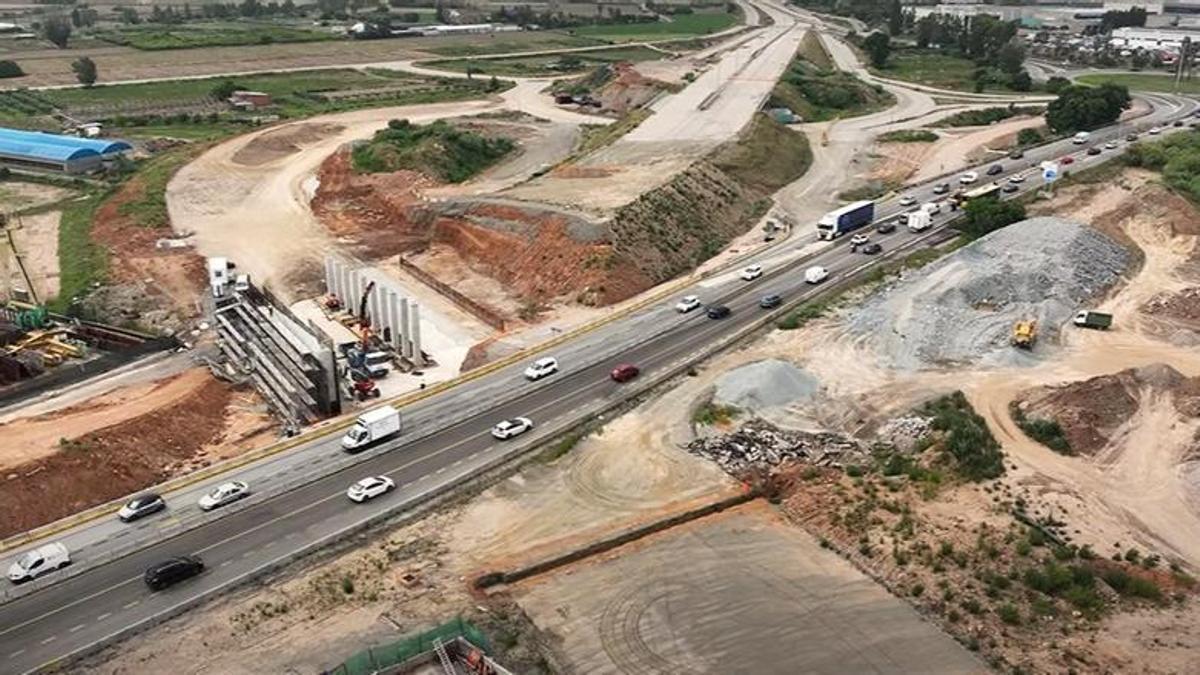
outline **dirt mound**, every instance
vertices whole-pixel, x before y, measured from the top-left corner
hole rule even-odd
[[[1152,297],[1141,309],[1144,313],[1156,316],[1163,316],[1167,318],[1188,322],[1200,322],[1200,287],[1189,287],[1175,293],[1161,293]]]
[[[621,114],[633,109],[646,105],[662,92],[671,88],[668,84],[645,76],[638,72],[631,63],[623,62],[611,65],[612,72],[611,77],[593,96],[601,102],[601,110]]]
[[[1200,417],[1200,378],[1187,378],[1169,365],[1155,364],[1067,384],[1037,388],[1020,396],[1015,403],[1028,419],[1046,419],[1059,423],[1073,453],[1093,456],[1099,453],[1118,435],[1118,431],[1132,419],[1151,397],[1169,396],[1176,411],[1184,417]]]
[[[227,428],[227,410],[234,394],[225,383],[211,379],[187,396],[172,404],[81,436],[61,439],[59,451],[49,457],[19,465],[7,471],[0,487],[0,538],[36,527],[165,480],[201,455],[207,446],[221,440]],[[30,503],[39,504],[37,509],[25,508]]]
[[[344,126],[328,123],[305,123],[296,125],[289,125],[260,134],[237,151],[232,157],[232,162],[246,166],[258,166],[282,159],[300,151],[306,143],[310,143],[343,131]]]

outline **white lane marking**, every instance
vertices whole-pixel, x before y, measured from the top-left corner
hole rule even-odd
[[[84,628],[86,624],[79,624],[69,629],[69,632],[72,633],[76,632]]]
[[[231,560],[227,560],[222,562],[219,566],[221,567],[225,567],[231,564],[232,562]]]
[[[9,655],[9,658],[15,658],[25,652],[25,649],[21,649],[14,652]]]
[[[111,613],[106,613],[99,615],[96,620],[98,622],[102,621],[106,619],[111,616]]]
[[[39,643],[44,645],[54,641],[57,639],[56,636],[51,636],[49,637],[44,639]]]
[[[123,605],[123,609],[129,609],[139,604],[141,600],[137,600],[129,602]]]

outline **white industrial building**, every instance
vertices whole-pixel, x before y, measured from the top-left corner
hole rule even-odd
[[[1166,51],[1177,53],[1181,51],[1184,40],[1188,39],[1194,44],[1200,44],[1200,31],[1179,29],[1126,27],[1113,29],[1109,42],[1111,47],[1132,50],[1136,49]]]

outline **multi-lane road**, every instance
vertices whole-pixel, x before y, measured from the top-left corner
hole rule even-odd
[[[708,320],[701,311],[681,316],[673,311],[674,298],[632,314],[547,353],[560,359],[562,371],[534,384],[521,378],[521,366],[507,367],[404,410],[407,431],[394,442],[354,458],[339,453],[336,436],[316,440],[288,454],[248,468],[239,476],[261,495],[223,513],[201,514],[193,507],[195,494],[173,495],[170,511],[131,528],[107,522],[100,529],[109,533],[95,548],[96,552],[123,531],[145,544],[132,553],[55,580],[0,605],[0,672],[28,672],[118,636],[133,627],[159,620],[296,554],[317,547],[367,521],[398,511],[435,490],[458,483],[516,448],[584,420],[624,399],[640,383],[617,384],[607,374],[619,361],[641,366],[643,382],[672,373],[766,315],[756,304],[765,293],[780,293],[789,304],[812,298],[826,286],[883,260],[850,251],[847,237],[808,254],[798,251],[814,237],[814,227],[807,223],[787,243],[761,259],[767,273],[753,282],[740,281],[734,269],[678,293],[699,295],[707,303],[727,304],[734,313],[725,320]],[[1106,160],[1120,150],[1106,150],[1096,158],[1084,154],[1087,147],[1121,139],[1136,128],[1131,123],[1097,131],[1086,147],[1063,141],[1028,150],[1020,160],[996,159],[1005,171],[980,180],[1002,182],[1015,173],[1029,173],[1042,161],[1072,155],[1079,169]],[[140,581],[144,569],[167,556],[200,554],[209,568],[202,576],[164,592],[152,593]],[[1151,98],[1153,112],[1135,123],[1142,138],[1149,127],[1191,118],[1196,102],[1163,96]],[[347,486],[367,475],[388,475],[399,485],[397,491],[359,506],[344,497]],[[519,415],[531,417],[537,425],[533,432],[508,443],[495,442],[488,430],[498,420]],[[901,228],[891,234],[872,234],[888,254],[918,246],[938,229],[916,235]],[[279,488],[314,464],[326,468],[327,476],[280,492]],[[829,283],[815,287],[803,283],[803,269],[818,264],[832,271]],[[934,185],[957,180],[951,176],[905,190],[920,202],[933,200]],[[895,198],[878,205],[880,219],[902,210]],[[186,521],[186,527],[159,529],[154,519]],[[1019,185],[1024,192],[1041,185],[1040,171]],[[935,222],[939,230],[951,216],[943,212]],[[78,565],[89,566],[86,554],[80,554]]]

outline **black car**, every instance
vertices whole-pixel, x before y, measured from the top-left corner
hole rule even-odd
[[[759,306],[764,309],[772,309],[781,305],[782,299],[780,295],[776,294],[770,294],[760,298]]]
[[[1098,146],[1094,146],[1087,149],[1087,154],[1092,156],[1101,154],[1101,150]]]
[[[879,223],[875,228],[876,232],[882,234],[886,234],[894,232],[897,226],[895,220],[889,220]]]
[[[1016,149],[1009,153],[1008,157],[1011,159],[1020,159],[1024,156],[1022,150]]]
[[[943,183],[936,185],[932,192],[935,194],[944,194],[950,191],[950,187],[948,183]]]
[[[146,493],[133,498],[118,511],[118,518],[123,522],[127,523],[162,510],[166,508],[166,503],[160,495],[153,493]]]
[[[1018,184],[1012,183],[1008,183],[1002,188],[1002,192],[1007,193],[1015,193],[1020,189]]]
[[[723,319],[731,315],[731,310],[728,306],[720,305],[709,307],[706,311],[707,317],[711,319]]]
[[[1182,120],[1177,120],[1173,122],[1172,126],[1175,127],[1180,127],[1184,126]]]
[[[197,575],[204,570],[204,563],[196,556],[178,556],[161,562],[146,570],[144,577],[145,584],[152,590],[158,591]]]
[[[1137,140],[1138,136],[1134,133],[1131,133],[1126,136],[1125,140],[1128,142],[1132,142]]]
[[[863,254],[871,255],[879,254],[882,250],[882,246],[878,243],[872,242],[863,246],[861,250]]]
[[[996,164],[989,167],[986,172],[986,175],[995,175],[999,174],[1003,172],[1003,168],[1001,164]]]

